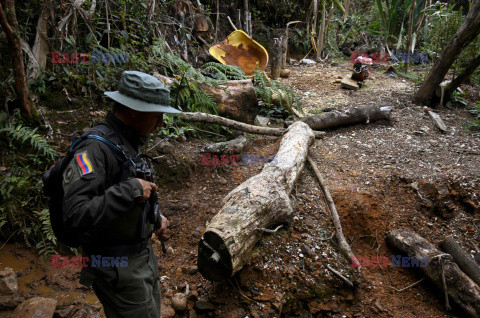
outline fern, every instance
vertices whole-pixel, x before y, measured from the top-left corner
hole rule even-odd
[[[50,255],[57,253],[55,247],[57,244],[57,239],[54,233],[50,222],[49,211],[48,209],[44,209],[40,212],[36,211],[33,212],[37,215],[37,218],[40,223],[37,229],[40,231],[41,240],[36,245],[37,250],[46,258]]]
[[[301,105],[299,100],[291,89],[283,85],[279,82],[275,80],[269,80],[264,73],[257,69],[254,72],[255,86],[254,88],[258,98],[264,101],[266,107],[261,113],[275,114],[275,117],[287,117],[281,113],[291,113],[293,107],[300,111],[301,109]],[[272,104],[277,104],[278,106],[274,105]]]
[[[57,155],[57,153],[48,143],[42,136],[36,133],[38,128],[32,129],[28,127],[24,127],[20,124],[17,125],[5,126],[0,123],[0,134],[3,133],[7,134],[15,140],[20,141],[21,145],[27,141],[30,141],[30,145],[40,153],[49,158],[53,160]]]
[[[173,84],[171,88],[171,95],[173,99],[173,104],[177,106],[186,109],[191,112],[202,112],[216,114],[218,113],[217,107],[215,102],[211,96],[198,87],[196,83],[185,79],[184,82],[182,78],[182,82]]]
[[[204,64],[201,68],[203,71],[213,73],[218,79],[223,80],[242,80],[247,78],[243,70],[238,66],[229,65],[225,65],[220,63],[211,62]]]

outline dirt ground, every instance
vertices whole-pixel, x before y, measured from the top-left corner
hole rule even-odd
[[[164,312],[166,317],[171,311],[172,295],[191,290],[187,311],[175,313],[179,317],[213,316],[221,317],[463,317],[457,307],[447,313],[444,308],[443,292],[426,280],[402,291],[397,291],[420,280],[423,274],[416,268],[366,266],[357,272],[339,252],[333,235],[333,226],[316,178],[307,164],[292,194],[295,216],[292,225],[273,234],[266,234],[256,247],[249,263],[228,282],[215,283],[205,280],[197,270],[196,263],[198,242],[208,222],[222,206],[222,198],[239,184],[260,171],[261,166],[201,166],[200,149],[208,142],[195,140],[175,144],[175,157],[189,168],[172,172],[159,181],[162,210],[171,222],[166,254],[162,254],[160,242],[153,241],[159,261]],[[467,132],[464,125],[472,118],[465,109],[436,109],[448,128],[446,135],[437,130],[422,108],[410,102],[415,87],[413,81],[381,73],[382,68],[372,68],[372,77],[360,91],[344,90],[333,80],[348,73],[352,63],[342,61],[339,65],[319,63],[313,66],[291,66],[291,77],[280,81],[294,89],[301,98],[307,115],[318,110],[366,105],[393,106],[392,120],[352,126],[329,131],[311,146],[310,153],[318,165],[332,195],[341,219],[344,233],[355,254],[368,259],[378,256],[389,258],[399,253],[386,247],[385,238],[390,230],[402,228],[411,229],[436,245],[447,235],[452,235],[469,254],[480,255],[480,159],[480,135]],[[56,298],[65,308],[90,306],[88,317],[99,316],[100,305],[92,291],[78,285],[79,268],[53,268],[33,251],[14,244],[8,244],[0,250],[1,267],[12,267],[18,273],[23,297],[39,295]],[[276,153],[280,139],[275,137],[250,137],[246,152],[267,155]],[[63,121],[52,123],[54,130],[63,137],[70,134],[79,112],[91,113],[94,109],[62,111]],[[327,269],[328,264],[355,282],[355,288],[350,288]],[[467,102],[471,105],[480,98],[480,89],[466,86]],[[64,137],[60,145],[64,150],[70,141]],[[101,119],[105,112],[95,111],[95,116]],[[159,176],[166,173],[163,169],[156,169]],[[173,166],[178,165],[173,159],[167,162]],[[9,317],[6,310],[0,317]]]

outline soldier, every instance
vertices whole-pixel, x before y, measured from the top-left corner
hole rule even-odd
[[[116,102],[112,111],[107,114],[106,119],[91,129],[120,148],[124,154],[123,158],[105,143],[90,139],[85,140],[76,148],[74,157],[63,173],[64,200],[63,205],[65,227],[77,236],[83,249],[83,255],[90,257],[89,267],[82,267],[80,282],[87,287],[92,286],[103,307],[107,317],[160,317],[160,291],[158,281],[158,264],[150,242],[152,231],[159,235],[169,226],[168,220],[158,212],[156,197],[156,186],[152,179],[147,180],[151,174],[150,167],[140,152],[140,147],[144,145],[149,135],[162,126],[164,113],[181,113],[170,106],[169,90],[159,81],[148,74],[135,71],[124,71],[121,77],[118,91],[104,93]]]

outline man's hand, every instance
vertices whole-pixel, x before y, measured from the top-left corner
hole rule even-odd
[[[144,179],[136,178],[141,184],[143,189],[143,193],[142,197],[139,202],[142,203],[149,199],[150,196],[152,192],[156,192],[157,188],[157,187],[155,184],[145,180]]]
[[[162,236],[169,225],[170,223],[166,217],[162,215],[161,216],[161,227],[158,229],[154,231],[154,232],[159,239]]]

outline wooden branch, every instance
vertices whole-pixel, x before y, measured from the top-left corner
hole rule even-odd
[[[183,120],[189,122],[201,122],[221,125],[227,127],[249,133],[253,134],[264,135],[282,136],[287,129],[279,128],[261,127],[247,124],[219,116],[203,113],[184,112],[177,115]],[[325,133],[320,131],[315,131],[314,134],[315,138],[322,138]]]
[[[275,162],[266,164],[261,172],[242,183],[224,198],[224,205],[208,225],[198,247],[198,267],[201,274],[209,280],[220,281],[230,277],[246,263],[256,243],[262,236],[262,232],[256,229],[261,228],[269,228],[281,223],[289,223],[294,213],[289,196],[294,185],[303,170],[309,147],[313,142],[314,138],[313,131],[304,123],[298,122],[290,126],[282,138]]]
[[[436,257],[443,253],[422,237],[411,231],[399,229],[391,231],[386,238],[388,244],[410,257],[429,259],[428,266],[419,268],[437,287],[443,289],[441,269],[439,261]],[[448,289],[448,294],[455,303],[470,317],[480,317],[480,287],[461,270],[454,261],[448,258],[442,258],[445,278]]]
[[[328,264],[326,264],[327,269],[349,285],[349,286],[353,288],[354,286],[354,284],[349,280],[345,277],[339,272],[335,270]]]
[[[301,120],[309,125],[313,130],[322,130],[335,127],[363,123],[368,123],[380,120],[390,120],[391,107],[387,106],[380,107],[376,106],[363,106],[361,107],[354,107],[347,109],[339,109],[328,112],[318,114],[313,116],[302,118]]]
[[[247,139],[244,134],[243,134],[232,140],[224,142],[217,143],[204,147],[202,150],[203,153],[220,154],[237,154],[243,151],[247,143]]]
[[[228,15],[227,18],[230,24],[234,30],[237,30],[237,28],[233,22],[232,21],[230,17]]]
[[[454,259],[457,264],[463,272],[469,276],[479,287],[480,285],[480,267],[460,246],[453,238],[452,236],[448,236],[440,245],[440,248],[451,255]]]
[[[312,169],[318,180],[323,194],[328,207],[331,213],[331,217],[334,224],[337,241],[341,250],[348,256],[352,263],[355,268],[360,268],[361,266],[352,251],[350,247],[343,234],[342,228],[339,216],[337,211],[332,197],[329,191],[317,166],[310,156],[308,159],[308,163],[311,165]]]

